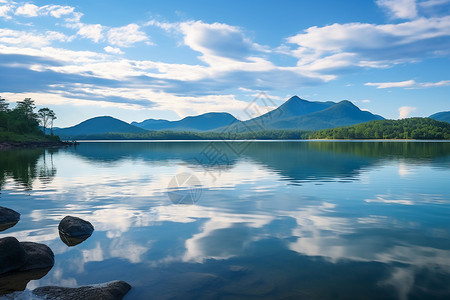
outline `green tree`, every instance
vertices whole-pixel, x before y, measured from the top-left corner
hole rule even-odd
[[[46,129],[50,123],[52,128],[53,126],[53,120],[56,119],[55,113],[50,109],[46,107],[38,110],[37,116],[39,120],[39,123],[42,125],[44,134],[46,134]]]
[[[32,119],[36,119],[36,115],[34,112],[35,107],[34,100],[31,100],[31,98],[26,98],[22,101],[18,101],[15,110],[22,112],[27,118]]]
[[[0,96],[0,112],[7,112],[9,111],[8,107],[9,105],[6,101],[5,99]]]

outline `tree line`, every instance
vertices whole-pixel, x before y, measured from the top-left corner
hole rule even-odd
[[[142,133],[120,133],[114,132],[98,134],[81,135],[73,136],[65,136],[61,135],[61,138],[66,139],[93,140],[162,140],[252,140],[256,139],[267,140],[285,140],[303,139],[307,138],[307,131],[299,130],[277,130],[255,131],[237,133],[225,132],[216,132],[212,131],[206,132],[178,131],[172,131],[164,130],[162,131],[150,131]]]
[[[9,135],[7,134],[17,134],[22,135],[26,134],[46,136],[47,129],[50,129],[50,135],[53,136],[53,123],[56,118],[54,111],[46,107],[38,109],[35,113],[36,107],[34,101],[30,98],[26,98],[22,101],[16,102],[16,106],[10,110],[8,102],[0,96],[0,132],[3,132],[4,137]],[[40,127],[40,126],[42,126],[42,131]]]
[[[450,123],[438,121],[428,118],[406,118],[408,119],[394,120],[377,120],[351,126],[322,130],[317,131],[309,134],[309,139],[423,139],[437,140],[440,139],[450,139]]]

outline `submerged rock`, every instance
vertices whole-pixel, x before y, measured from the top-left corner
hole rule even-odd
[[[77,217],[70,216],[66,216],[60,221],[58,228],[59,230],[64,236],[71,237],[81,238],[86,237],[86,238],[90,236],[94,230],[93,225],[89,222]]]
[[[0,232],[12,227],[17,224],[20,219],[20,213],[8,208],[0,206]]]
[[[36,280],[40,279],[46,275],[52,268],[47,268],[45,269],[39,269],[24,271],[14,271],[10,272],[0,275],[0,296],[4,296],[4,295],[19,291],[24,291],[28,283],[32,280]],[[17,296],[10,299],[23,299]],[[25,297],[26,300],[30,297]]]
[[[75,246],[81,243],[86,240],[90,236],[75,237],[71,237],[64,234],[60,231],[59,230],[59,235],[62,242],[63,242],[68,246],[70,247]]]
[[[54,264],[54,255],[51,249],[47,245],[29,242],[19,242],[15,237],[8,237],[0,239],[0,275],[12,271],[24,271],[36,269],[51,268]]]
[[[44,299],[50,299],[70,300],[74,299],[95,300],[101,299],[108,300],[119,300],[124,298],[125,294],[132,288],[129,284],[123,281],[114,281],[110,282],[80,287],[78,288],[72,288],[52,286],[46,286],[37,288],[33,290],[33,294]]]

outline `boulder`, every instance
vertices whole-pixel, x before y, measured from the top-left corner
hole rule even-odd
[[[123,281],[113,281],[105,283],[80,287],[76,288],[72,288],[52,286],[46,286],[37,288],[33,290],[33,294],[44,299],[52,300],[50,299],[69,300],[81,299],[88,300],[96,300],[100,299],[109,300],[123,299],[124,295],[132,288],[129,284]]]
[[[88,237],[93,233],[94,229],[93,225],[89,222],[77,217],[70,216],[66,216],[60,221],[58,228],[61,233],[66,236],[71,237],[75,237],[80,238],[84,237]]]
[[[0,239],[0,274],[2,274],[10,271],[17,270],[23,266],[25,262],[26,256],[25,251],[22,246],[16,238],[12,237],[6,237]]]
[[[35,269],[51,268],[54,264],[54,253],[47,245],[30,242],[20,242],[21,245],[25,251],[26,255],[25,258],[25,262],[21,268],[19,268],[19,271],[25,271]]]
[[[20,219],[20,213],[8,208],[0,206],[0,231],[3,231],[17,224]]]
[[[41,244],[29,242],[19,242],[15,237],[8,237],[0,239],[0,275],[12,271],[24,271],[38,269],[51,268],[54,264],[54,255],[52,251],[48,246]]]

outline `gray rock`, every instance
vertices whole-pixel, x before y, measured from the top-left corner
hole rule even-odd
[[[50,268],[54,265],[54,254],[51,249],[47,246],[43,244],[34,243],[30,242],[20,242],[21,245],[25,251],[26,255],[24,265],[18,270],[23,271],[35,269]]]
[[[22,246],[16,238],[12,237],[7,237],[0,239],[0,274],[2,274],[13,270],[17,270],[24,265],[26,257],[26,253]]]
[[[109,300],[123,299],[124,295],[132,288],[129,284],[123,281],[114,281],[106,283],[80,287],[78,288],[72,288],[52,286],[46,286],[37,288],[33,290],[33,294],[44,299],[53,300],[51,299],[68,300],[76,300],[80,299],[89,300],[96,300],[100,299]]]
[[[0,239],[0,275],[12,271],[24,271],[36,269],[51,268],[54,264],[54,255],[52,251],[48,246],[41,244],[29,242],[19,242],[15,237],[8,237]]]
[[[93,225],[89,222],[77,217],[69,216],[65,216],[61,221],[58,227],[59,231],[64,235],[70,237],[88,237],[93,233],[94,229]]]
[[[20,213],[8,208],[0,206],[0,231],[3,231],[17,224],[20,219]]]

